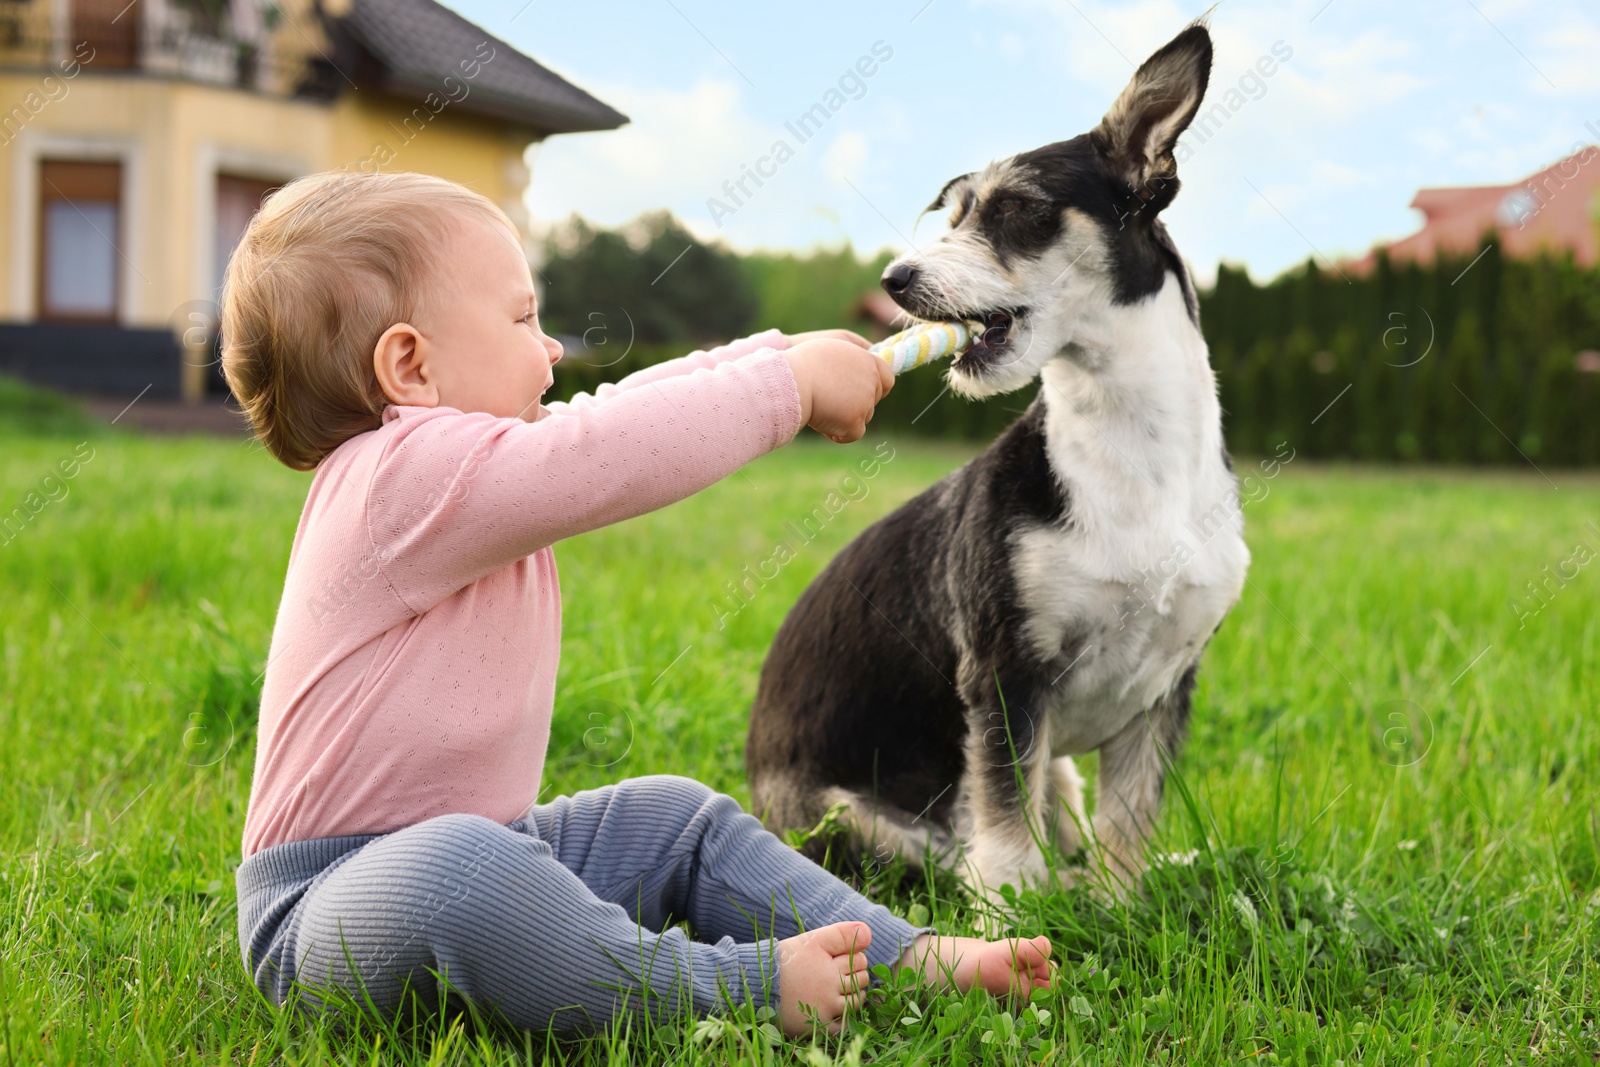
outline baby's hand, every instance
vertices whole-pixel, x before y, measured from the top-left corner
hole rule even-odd
[[[849,342],[867,350],[871,346],[871,342],[854,331],[840,328],[831,329],[810,331],[787,335],[789,348],[793,346],[806,341],[822,338],[830,338]]]
[[[894,378],[888,363],[851,341],[823,335],[791,344],[784,352],[794,374],[800,394],[803,422],[835,442],[846,443],[861,438],[877,404],[892,387]],[[828,334],[844,331],[824,331]]]

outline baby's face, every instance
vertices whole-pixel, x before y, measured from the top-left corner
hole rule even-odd
[[[419,325],[431,350],[429,358],[441,405],[533,422],[549,413],[538,401],[553,382],[552,367],[562,356],[561,344],[544,333],[538,323],[531,271],[519,245],[505,229],[478,218],[463,217],[454,228],[438,262],[436,290],[425,300],[426,310]]]

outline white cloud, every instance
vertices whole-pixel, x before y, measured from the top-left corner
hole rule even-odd
[[[1028,45],[1034,56],[1042,52],[1059,55],[1060,70],[1102,92],[1106,107],[1127,82],[1141,60],[1165,42],[1194,17],[1174,0],[1142,0],[1116,4],[1083,1],[1064,8],[1057,0],[974,0],[974,7],[1008,7],[1038,21],[1053,20],[1056,33],[1033,36]]]
[[[848,130],[839,135],[829,146],[823,156],[822,163],[825,172],[833,180],[847,186],[851,182],[859,182],[870,152],[869,142],[863,134],[854,130]]]
[[[1539,48],[1530,61],[1564,93],[1600,94],[1600,27],[1566,23],[1545,28],[1538,40]],[[1551,91],[1541,76],[1533,87],[1546,94]]]
[[[1247,213],[1250,218],[1277,220],[1281,218],[1292,218],[1295,211],[1310,194],[1309,183],[1299,180],[1285,183],[1272,183],[1259,187],[1259,192],[1246,186],[1243,195],[1247,196]]]
[[[630,116],[630,124],[615,131],[555,137],[541,147],[529,193],[535,223],[559,221],[575,210],[601,225],[615,225],[633,217],[650,205],[702,204],[697,214],[686,213],[683,221],[703,237],[718,232],[703,204],[710,197],[726,198],[723,183],[735,181],[785,133],[780,125],[755,119],[744,110],[740,85],[730,80],[703,78],[686,90],[645,89],[629,85],[589,84],[589,89]],[[769,189],[756,189],[756,195],[766,195]]]
[[[801,141],[778,114],[769,120],[752,115],[744,87],[730,79],[703,78],[687,89],[665,90],[587,80],[584,86],[630,116],[630,124],[615,131],[553,137],[539,149],[528,197],[536,231],[576,212],[601,225],[614,226],[653,208],[668,207],[700,239],[721,241],[744,250],[762,247],[797,247],[817,241],[840,242],[851,236],[836,206],[858,199],[848,183],[863,185],[877,146],[907,139],[904,110],[894,106],[871,135],[851,128],[834,132],[837,117],[810,139]],[[787,160],[778,166],[773,149],[780,140],[787,145]],[[759,186],[750,174],[759,162],[763,178]],[[788,110],[798,113],[815,97]],[[863,108],[852,99],[845,110]]]
[[[1309,175],[1311,183],[1316,186],[1343,188],[1361,185],[1373,185],[1378,182],[1370,170],[1324,159],[1313,162]]]

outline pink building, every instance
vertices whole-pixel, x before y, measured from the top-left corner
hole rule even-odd
[[[1590,145],[1522,181],[1501,186],[1424,188],[1418,191],[1410,206],[1423,212],[1425,220],[1421,230],[1386,246],[1392,261],[1431,263],[1440,253],[1473,256],[1486,232],[1495,232],[1508,256],[1531,257],[1543,249],[1559,254],[1570,249],[1579,265],[1592,268],[1600,259],[1600,238],[1596,238],[1600,217],[1600,148]],[[1376,250],[1347,268],[1362,274],[1373,268]]]

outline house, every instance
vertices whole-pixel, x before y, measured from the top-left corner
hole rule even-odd
[[[290,178],[335,167],[423,171],[462,182],[493,198],[526,232],[527,149],[552,134],[617,128],[628,118],[432,0],[0,0],[0,311],[0,372],[79,392],[199,399],[223,388],[213,352],[218,289],[229,254],[265,193]]]
[[[1592,268],[1600,259],[1600,148],[1590,145],[1523,180],[1508,185],[1422,188],[1410,204],[1424,214],[1424,225],[1416,233],[1385,246],[1391,261],[1430,263],[1441,253],[1458,256],[1476,254],[1486,233],[1496,234],[1506,255],[1525,258],[1546,250],[1557,254],[1570,251],[1579,265]],[[1376,250],[1345,269],[1365,273],[1376,264]]]

